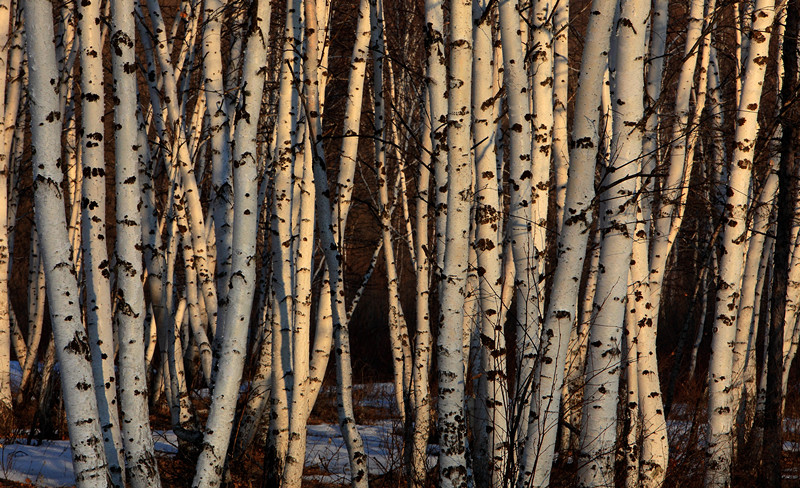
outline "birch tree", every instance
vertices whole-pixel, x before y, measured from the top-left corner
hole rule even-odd
[[[80,49],[82,102],[81,129],[81,160],[83,177],[81,206],[82,212],[82,252],[86,294],[86,317],[93,362],[94,383],[103,435],[103,439],[113,484],[120,487],[124,485],[122,443],[116,396],[116,375],[114,367],[114,334],[112,328],[112,316],[109,259],[105,238],[106,190],[103,115],[105,111],[102,59],[103,51],[100,26],[101,6],[99,0],[86,0],[78,8],[78,34],[81,45]]]
[[[64,202],[60,189],[62,170],[57,166],[60,157],[61,117],[57,95],[49,81],[57,79],[55,48],[49,33],[53,32],[51,2],[44,0],[26,1],[25,18],[27,25],[38,25],[46,35],[28,35],[26,39],[28,59],[30,69],[28,90],[31,118],[31,139],[37,149],[33,155],[34,187],[37,226],[49,230],[41,245],[47,278],[47,291],[56,352],[62,370],[61,377],[74,471],[78,487],[107,487],[108,467],[103,446],[93,375],[89,339],[80,321],[81,313],[78,295],[78,284],[70,254],[64,210]]]
[[[583,54],[576,96],[577,111],[574,120],[568,182],[565,200],[565,217],[557,248],[558,257],[550,303],[544,323],[539,366],[540,370],[536,376],[539,380],[534,395],[541,412],[532,424],[540,433],[533,432],[534,439],[527,458],[534,462],[520,472],[523,481],[534,475],[534,486],[549,484],[556,441],[556,430],[561,389],[571,328],[577,311],[577,296],[587,248],[588,232],[593,216],[595,160],[599,139],[597,128],[600,114],[596,102],[600,97],[610,42],[610,32],[616,4],[615,0],[594,0],[591,11],[598,14],[591,16],[587,33],[588,42]]]
[[[11,326],[9,310],[10,306],[8,291],[9,267],[10,257],[8,214],[9,175],[10,173],[9,156],[4,147],[0,157],[0,195],[6,203],[0,203],[0,405],[4,411],[3,415],[8,415],[11,405],[11,382],[9,365],[11,354]],[[0,103],[5,110],[6,81],[6,74],[8,70],[9,52],[9,29],[13,13],[11,0],[3,0],[0,4],[0,47],[0,95]],[[4,119],[0,123],[0,133],[5,133]],[[10,108],[16,115],[16,110],[12,103]]]
[[[797,208],[797,202],[792,200],[798,188],[793,178],[797,171],[796,163],[798,106],[790,101],[797,88],[798,65],[797,46],[797,37],[800,30],[800,7],[796,1],[788,0],[785,16],[780,14],[779,19],[785,21],[786,33],[782,54],[784,68],[781,95],[781,133],[780,162],[778,170],[777,226],[775,238],[773,292],[774,300],[770,315],[769,342],[769,348],[766,367],[768,373],[764,419],[764,442],[762,450],[763,462],[759,479],[773,486],[781,486],[783,476],[781,459],[783,448],[782,434],[783,428],[783,400],[786,390],[783,381],[778,382],[777,371],[790,365],[780,364],[785,361],[783,339],[786,328],[791,328],[792,322],[786,320],[787,282],[789,278],[790,250],[795,238],[793,216]]]
[[[721,244],[724,248],[719,267],[719,284],[709,367],[709,404],[708,458],[704,483],[708,487],[721,487],[729,485],[731,469],[733,413],[730,407],[730,390],[732,371],[732,355],[735,336],[736,312],[740,294],[745,252],[744,248],[746,227],[744,223],[749,206],[753,151],[758,133],[757,110],[760,104],[771,30],[774,17],[774,0],[758,0],[755,6],[754,21],[750,35],[750,45],[743,74],[741,99],[737,108],[735,142],[730,173],[726,188],[728,197],[724,217],[727,221],[722,236]]]
[[[520,22],[519,5],[512,0],[505,0],[498,4],[504,68],[503,77],[508,107],[509,139],[509,164],[510,206],[505,238],[510,242],[516,276],[515,283],[517,306],[516,350],[517,378],[513,394],[513,414],[517,426],[514,441],[518,450],[524,449],[530,407],[530,397],[529,388],[533,375],[535,348],[539,324],[539,300],[534,280],[538,266],[534,253],[531,221],[532,182],[531,151],[532,137],[527,84],[523,63],[522,41],[519,30]]]
[[[138,153],[137,89],[135,72],[132,68],[135,63],[135,23],[133,2],[129,0],[115,0],[112,5],[112,32],[111,36],[114,82],[113,91],[119,102],[114,112],[115,132],[116,229],[117,297],[116,309],[119,344],[119,389],[122,417],[121,429],[127,481],[132,488],[160,487],[159,470],[154,454],[148,411],[144,334],[145,300],[142,280],[141,227],[141,187],[138,176],[140,162],[129,155]]]
[[[640,167],[643,132],[639,123],[644,113],[643,59],[645,52],[645,26],[649,12],[649,2],[637,0],[622,0],[619,7],[619,16],[614,37],[616,44],[616,86],[613,91],[615,109],[613,119],[612,155],[616,158],[609,162],[604,198],[606,210],[601,217],[598,230],[603,233],[600,251],[600,268],[594,302],[594,320],[590,331],[582,428],[580,457],[585,463],[578,469],[579,486],[607,486],[614,483],[614,448],[617,414],[616,404],[621,364],[621,342],[627,292],[627,266],[630,262],[634,228],[636,175]]]
[[[466,451],[466,427],[464,415],[465,376],[462,343],[463,314],[469,249],[470,212],[472,203],[471,130],[472,37],[472,0],[451,0],[450,6],[451,18],[449,43],[450,51],[448,82],[448,117],[447,144],[448,166],[447,233],[445,237],[445,248],[440,325],[437,347],[439,396],[438,400],[439,462],[439,485],[444,488],[459,488],[467,486]]]
[[[502,243],[497,239],[502,231],[502,223],[499,187],[502,176],[497,174],[496,159],[496,118],[494,96],[497,89],[495,77],[489,78],[483,74],[495,68],[491,23],[494,14],[487,2],[475,1],[472,8],[475,25],[473,33],[472,100],[474,157],[475,161],[475,238],[472,245],[476,253],[479,295],[480,372],[476,405],[475,441],[476,477],[486,474],[481,483],[494,487],[502,486],[508,457],[508,422],[505,395],[507,391],[504,325],[501,321],[502,263],[500,252]]]
[[[210,123],[208,131],[211,135],[212,185],[213,189],[212,202],[212,212],[214,223],[218,291],[222,296],[217,298],[224,299],[227,289],[226,278],[229,274],[232,232],[231,228],[232,212],[230,153],[228,106],[224,88],[221,34],[222,23],[220,18],[223,13],[223,2],[219,0],[206,0],[204,4],[205,10],[205,23],[203,41],[203,63],[207,113]]]
[[[236,271],[231,275],[230,280],[223,338],[220,353],[220,372],[217,376],[214,387],[214,393],[204,434],[203,447],[193,483],[194,487],[212,487],[220,485],[230,438],[247,347],[247,339],[256,279],[255,266],[256,242],[258,212],[256,207],[257,197],[257,151],[256,136],[259,116],[261,109],[264,79],[260,71],[261,62],[266,56],[266,49],[269,37],[270,2],[258,0],[254,18],[248,33],[246,51],[242,74],[242,78],[249,88],[244,94],[238,112],[233,158],[234,212],[232,269]]]

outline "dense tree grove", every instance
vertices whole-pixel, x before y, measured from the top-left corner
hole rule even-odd
[[[192,464],[193,488],[233,485],[232,462],[246,454],[262,460],[264,486],[294,488],[303,485],[308,426],[324,387],[333,391],[353,488],[374,484],[354,398],[355,351],[370,341],[375,358],[385,357],[402,457],[396,481],[409,487],[661,487],[677,476],[676,423],[696,401],[691,448],[705,450],[694,473],[708,488],[782,484],[783,423],[800,336],[800,233],[798,63],[799,0],[285,0],[0,0],[0,430],[24,429],[30,437],[69,437],[77,487],[161,487],[150,422],[163,418],[177,435],[179,455]],[[387,343],[363,336],[365,309]]]

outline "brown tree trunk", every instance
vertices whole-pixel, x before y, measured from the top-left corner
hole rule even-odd
[[[768,373],[764,426],[764,438],[761,469],[759,477],[764,486],[781,487],[782,423],[782,394],[783,343],[787,287],[792,240],[791,231],[794,207],[793,198],[795,188],[798,127],[800,120],[800,108],[796,104],[798,64],[797,37],[800,24],[799,0],[789,0],[787,5],[786,24],[783,53],[784,75],[781,95],[782,99],[781,120],[783,132],[781,142],[781,158],[779,167],[778,214],[774,256],[773,302],[769,333],[769,352],[767,362]]]

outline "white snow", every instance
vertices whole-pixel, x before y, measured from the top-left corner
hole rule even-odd
[[[41,445],[31,446],[20,443],[0,444],[0,479],[31,483],[37,486],[48,487],[74,486],[74,478],[68,441],[44,441]],[[346,448],[338,424],[315,424],[308,426],[308,437],[306,457],[307,479],[333,484],[349,485],[349,462]],[[402,438],[397,433],[401,427],[398,419],[384,419],[369,425],[357,426],[364,442],[368,460],[368,468],[371,475],[381,475],[400,467]],[[369,385],[354,385],[355,395],[359,405],[366,407],[394,409],[393,385],[389,382]],[[162,456],[171,456],[177,453],[177,436],[171,431],[153,431],[156,452]],[[671,439],[679,440],[689,435],[692,428],[692,420],[669,420],[668,426]],[[784,420],[784,427],[788,433],[800,432],[800,419],[789,418]],[[791,452],[800,452],[800,442],[785,441],[784,450]],[[428,455],[429,466],[435,465],[437,446],[430,445]],[[705,443],[705,425],[701,425],[695,442]],[[19,378],[19,367],[12,367],[12,379],[15,372]]]
[[[9,444],[0,446],[0,478],[18,482],[32,483],[37,486],[48,487],[74,486],[75,482],[72,467],[71,455],[68,441],[45,441],[41,445]],[[307,477],[327,483],[347,483],[349,479],[349,463],[346,449],[338,425],[321,424],[308,426],[308,443],[306,457],[306,466],[314,466],[316,473]],[[382,474],[399,467],[401,461],[400,452],[401,437],[392,434],[396,421],[386,420],[373,425],[358,427],[362,435],[368,457],[368,468],[371,474]],[[174,455],[177,451],[177,438],[172,431],[154,431],[155,450],[162,455]]]
[[[72,467],[71,455],[68,440],[46,441],[36,446],[19,443],[0,444],[0,479],[30,483],[44,487],[74,486],[75,482]],[[306,466],[314,469],[306,478],[332,484],[349,484],[349,462],[346,448],[338,425],[332,424],[308,425],[308,439],[306,457]],[[399,427],[399,420],[381,420],[372,425],[358,426],[364,442],[367,455],[369,473],[375,475],[384,474],[399,467],[402,461],[400,453],[402,438],[394,433]],[[377,408],[392,408],[394,400],[392,383],[365,385],[356,385],[360,398],[359,405]],[[153,431],[155,447],[158,454],[168,456],[177,454],[177,436],[171,431]],[[12,378],[15,371],[20,377],[18,365],[16,370],[12,367]],[[431,457],[428,462],[435,463],[435,458]]]
[[[69,442],[65,440],[43,441],[40,445],[28,445],[20,443],[3,444],[0,448],[0,478],[17,482],[28,483],[43,487],[59,487],[75,485]],[[171,432],[153,431],[156,452],[171,455],[177,453],[177,437]]]
[[[321,424],[308,426],[308,443],[306,455],[306,467],[314,467],[317,473],[305,477],[321,482],[345,484],[349,482],[349,462],[346,448],[338,425]],[[374,425],[357,427],[362,436],[368,458],[368,469],[371,474],[382,474],[399,467],[402,460],[400,453],[401,438],[392,434],[396,422],[390,421],[381,421]]]

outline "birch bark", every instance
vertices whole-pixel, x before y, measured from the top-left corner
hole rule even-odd
[[[428,252],[430,239],[428,230],[429,218],[430,171],[432,142],[431,137],[431,121],[428,114],[423,114],[422,132],[423,148],[422,156],[418,166],[417,183],[416,222],[415,220],[417,265],[416,274],[416,314],[417,328],[415,338],[412,374],[413,396],[413,421],[412,444],[406,448],[410,450],[410,488],[419,488],[426,485],[427,471],[427,449],[431,418],[430,406],[431,402],[429,383],[429,363],[431,352],[430,309],[429,305],[430,289],[430,256]],[[430,108],[427,90],[423,96],[425,108]]]
[[[355,425],[352,397],[352,368],[350,354],[349,329],[346,319],[344,296],[344,281],[341,266],[342,256],[333,232],[333,223],[327,178],[322,150],[321,121],[318,117],[309,122],[313,144],[314,169],[316,193],[315,203],[318,227],[326,261],[330,275],[330,290],[331,310],[336,356],[337,391],[337,405],[340,427],[347,447],[350,466],[352,488],[366,488],[368,484],[367,459],[362,438]]]
[[[437,347],[439,397],[437,410],[440,451],[439,456],[439,486],[443,488],[462,488],[468,485],[465,451],[466,447],[466,420],[464,416],[465,373],[463,363],[463,313],[469,252],[470,214],[472,203],[471,135],[472,29],[472,0],[450,0],[451,18],[449,44],[450,52],[448,82],[447,154],[448,158],[447,227],[443,274],[440,325]]]
[[[291,254],[292,240],[292,188],[293,146],[299,109],[294,90],[296,71],[300,69],[301,35],[301,14],[302,2],[298,0],[286,0],[286,18],[283,32],[284,40],[280,74],[278,110],[276,124],[275,147],[276,156],[270,169],[273,184],[272,211],[270,216],[272,280],[270,288],[278,308],[273,314],[273,411],[270,426],[270,463],[276,463],[270,474],[281,478],[288,444],[290,390],[292,386],[291,349],[291,330],[294,314],[294,303],[291,291],[293,266]]]
[[[746,215],[749,207],[753,151],[758,133],[757,115],[761,97],[774,13],[775,0],[758,0],[756,4],[747,60],[743,74],[741,99],[737,108],[735,142],[730,175],[726,186],[728,198],[724,216],[727,222],[722,235],[722,244],[724,251],[720,260],[719,276],[720,284],[718,289],[711,357],[709,365],[709,403],[708,459],[705,478],[705,487],[723,487],[730,484],[730,472],[733,440],[732,435],[733,413],[730,407],[730,397],[733,345],[735,341],[736,320],[745,256]]]
[[[38,228],[48,228],[47,238],[42,240],[42,248],[45,270],[48,276],[47,290],[56,351],[61,367],[62,390],[67,418],[74,473],[78,487],[106,487],[108,473],[98,417],[97,401],[94,392],[89,341],[81,323],[77,280],[70,257],[63,198],[60,189],[63,171],[57,166],[60,157],[61,117],[57,94],[49,82],[57,78],[55,49],[50,35],[28,35],[26,40],[30,75],[28,88],[31,117],[31,140],[37,149],[33,156],[35,214]],[[45,0],[31,0],[26,2],[25,17],[27,25],[37,25],[43,33],[53,33],[51,2]]]
[[[231,269],[235,270],[230,279],[223,338],[220,352],[219,373],[216,377],[214,393],[204,434],[203,445],[193,483],[194,487],[216,487],[221,483],[231,433],[247,347],[247,339],[256,279],[255,259],[258,212],[256,206],[258,196],[257,165],[257,129],[261,110],[264,78],[260,72],[269,38],[270,1],[258,0],[248,35],[242,77],[249,89],[245,92],[238,110],[233,158],[234,203],[233,250]]]
[[[583,54],[576,96],[576,100],[568,183],[566,192],[564,220],[557,251],[558,258],[549,305],[543,329],[543,340],[540,349],[539,371],[536,376],[538,380],[534,398],[540,403],[538,419],[533,424],[538,431],[534,431],[528,459],[533,460],[527,473],[521,471],[520,478],[525,482],[533,476],[533,486],[548,485],[555,451],[560,395],[570,334],[577,309],[577,297],[587,248],[588,232],[593,216],[595,163],[599,139],[598,132],[599,111],[596,101],[600,99],[610,42],[610,33],[616,0],[594,0],[591,10],[597,14],[591,16],[587,32],[587,42]]]
[[[553,7],[553,73],[554,77],[553,88],[553,125],[552,142],[554,177],[556,200],[556,236],[561,234],[564,218],[567,181],[569,166],[569,152],[567,127],[568,113],[567,106],[568,102],[569,56],[569,19],[570,13],[568,0],[557,0]]]
[[[230,265],[232,230],[232,186],[231,181],[229,127],[229,110],[224,88],[221,34],[222,23],[220,18],[223,14],[224,3],[220,0],[205,0],[203,48],[203,64],[207,115],[209,119],[208,131],[211,136],[212,182],[213,191],[211,208],[215,229],[215,244],[217,267],[217,278],[218,300],[224,301],[227,290],[227,281]]]
[[[333,213],[333,232],[338,244],[342,245],[346,228],[347,217],[352,201],[360,129],[367,56],[371,34],[370,0],[360,0],[356,30],[356,37],[351,55],[346,107],[343,122],[343,134]],[[317,323],[310,368],[309,405],[315,403],[329,359],[334,334],[329,300],[320,300]],[[330,281],[329,270],[323,271],[323,283],[320,296],[327,296],[330,292]]]
[[[117,325],[119,337],[119,355],[120,397],[122,417],[121,431],[123,440],[126,477],[131,488],[161,487],[158,468],[154,453],[148,413],[144,333],[145,303],[142,276],[141,188],[138,178],[139,160],[128,155],[138,153],[138,133],[135,61],[135,27],[133,0],[115,0],[112,4],[112,29],[111,42],[113,55],[114,95],[119,102],[114,112],[115,126],[115,151],[117,158],[115,166],[116,198]]]
[[[508,428],[505,392],[507,392],[504,324],[500,322],[502,279],[501,243],[498,239],[502,223],[499,193],[500,182],[496,166],[496,140],[497,128],[494,98],[497,88],[494,77],[485,76],[485,72],[494,71],[492,35],[493,6],[481,0],[473,2],[472,10],[475,27],[473,32],[474,56],[472,71],[473,86],[472,93],[473,134],[475,169],[475,239],[472,245],[477,256],[477,270],[479,293],[480,376],[476,398],[476,423],[475,427],[476,475],[484,476],[480,484],[493,487],[502,487],[507,460]]]
[[[646,0],[621,0],[619,8],[619,18],[616,28],[616,85],[613,91],[614,104],[612,152],[616,159],[609,161],[608,173],[613,181],[602,195],[607,205],[598,229],[603,235],[600,252],[600,269],[594,303],[595,317],[590,332],[580,453],[581,465],[578,472],[579,486],[591,487],[612,485],[614,481],[614,447],[616,432],[617,411],[616,407],[621,363],[621,326],[624,320],[627,291],[627,273],[630,261],[634,232],[636,175],[640,168],[643,134],[643,129],[640,123],[644,113],[643,61],[645,53],[645,28],[650,7]]]
[[[373,82],[375,151],[379,201],[378,205],[381,224],[384,255],[386,266],[389,300],[389,328],[395,391],[395,399],[402,421],[405,425],[406,412],[404,379],[407,369],[407,359],[403,345],[408,349],[408,336],[403,331],[405,323],[399,299],[397,268],[391,235],[392,225],[392,216],[389,209],[387,158],[386,144],[389,134],[384,93],[384,59],[385,53],[383,7],[381,0],[374,0],[371,5],[372,31],[371,49],[373,58]]]
[[[85,0],[78,6],[78,32],[80,43],[82,117],[80,134],[81,140],[83,182],[82,187],[82,248],[86,294],[86,317],[92,357],[95,390],[103,434],[103,439],[113,484],[120,487],[124,485],[122,441],[116,400],[116,375],[114,365],[114,335],[112,327],[112,314],[109,259],[106,242],[106,188],[104,146],[104,89],[102,59],[103,47],[101,39],[101,2],[97,0]]]
[[[0,406],[4,411],[3,416],[8,414],[7,410],[12,407],[11,390],[10,364],[11,352],[11,332],[9,291],[8,287],[10,254],[8,217],[9,201],[8,197],[10,168],[9,161],[9,154],[4,150],[0,155],[0,211]],[[3,0],[0,4],[0,109],[6,110],[6,74],[8,70],[9,50],[9,33],[10,21],[13,13],[11,0]],[[0,122],[0,134],[5,134],[5,117]],[[16,115],[16,110],[14,106],[9,107]]]
[[[513,395],[513,415],[516,426],[514,442],[517,450],[521,451],[525,445],[531,397],[530,390],[537,344],[536,337],[539,326],[539,302],[535,280],[537,265],[534,254],[532,228],[532,174],[531,157],[532,131],[530,118],[527,79],[523,64],[522,40],[520,34],[520,5],[513,0],[504,0],[498,3],[504,68],[503,77],[508,106],[509,144],[509,160],[510,208],[505,238],[510,242],[516,275],[515,282],[517,306],[516,352],[517,374]]]

